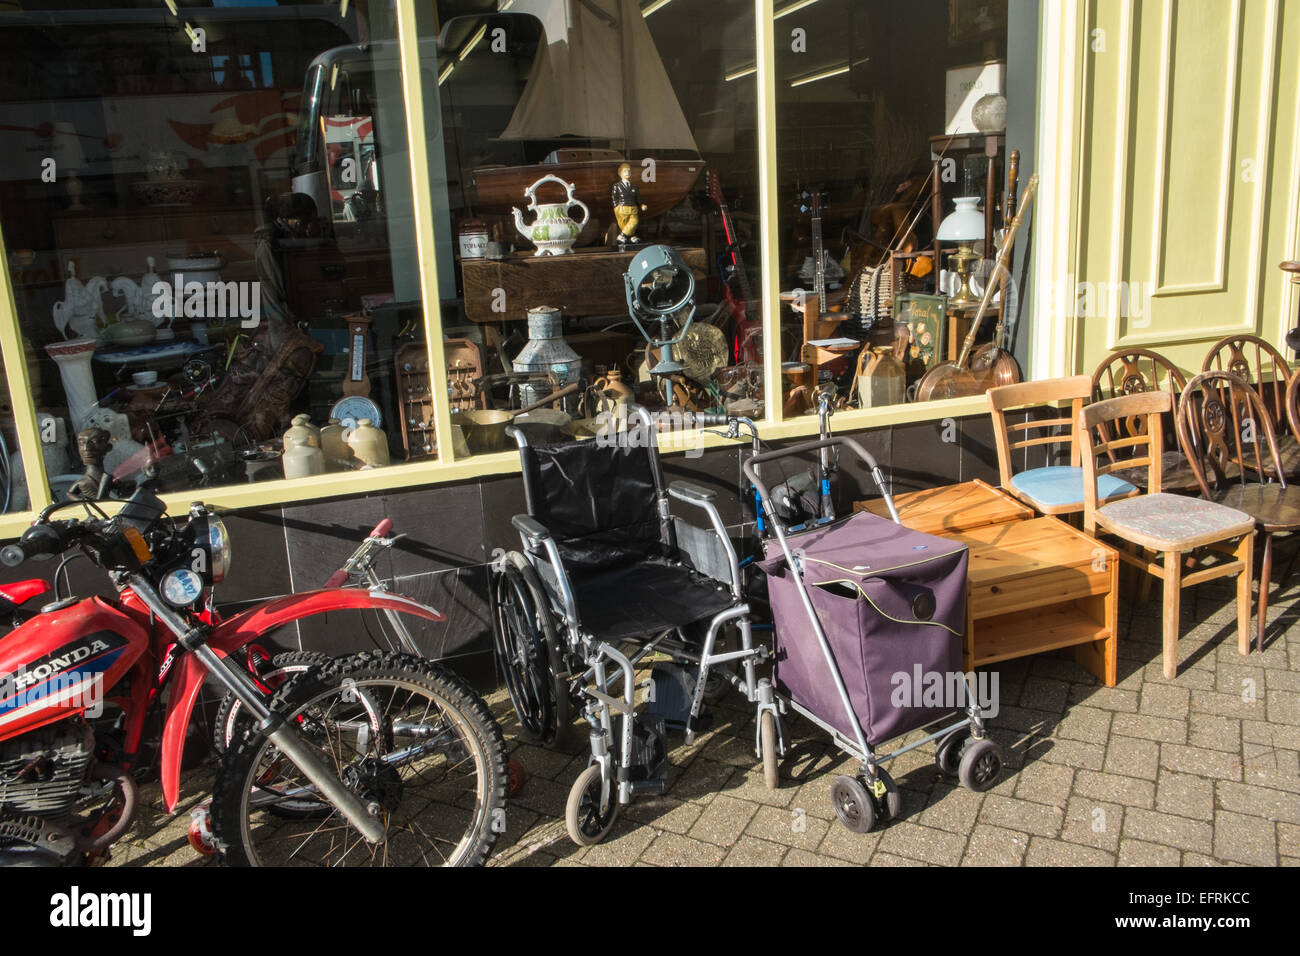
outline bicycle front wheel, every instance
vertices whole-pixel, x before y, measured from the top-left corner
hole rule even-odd
[[[472,866],[484,863],[503,827],[508,765],[504,738],[484,703],[460,677],[436,663],[401,654],[365,652],[299,674],[280,688],[270,705],[295,727],[301,738],[363,804],[376,808],[387,837],[381,844],[371,845],[270,740],[250,728],[228,749],[214,792],[211,819],[227,865],[390,866]]]

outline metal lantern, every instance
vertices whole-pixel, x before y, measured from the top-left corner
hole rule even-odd
[[[578,381],[581,373],[581,358],[562,338],[562,318],[560,310],[549,306],[539,306],[529,310],[527,314],[529,340],[513,360],[513,369],[515,373],[551,375],[557,388]],[[520,406],[526,406],[544,398],[554,390],[548,385],[525,384],[520,386]]]
[[[637,252],[624,276],[626,299],[630,315],[643,337],[661,352],[661,361],[650,371],[654,376],[682,372],[687,367],[674,356],[673,348],[683,340],[692,323],[695,311],[694,297],[695,283],[691,271],[671,247],[662,244],[649,246]],[[689,309],[675,337],[668,337],[669,322],[685,309]],[[660,322],[660,334],[658,338],[651,334],[641,320]]]

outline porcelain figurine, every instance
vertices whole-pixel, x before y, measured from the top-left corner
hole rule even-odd
[[[628,163],[623,163],[617,169],[619,180],[614,183],[612,190],[612,200],[614,215],[620,231],[616,241],[621,248],[629,243],[636,244],[640,241],[636,234],[639,223],[639,215],[648,208],[641,200],[639,189],[631,180],[632,166]]]
[[[523,220],[523,212],[516,207],[512,207],[516,228],[521,235],[536,246],[535,256],[569,254],[590,215],[588,207],[574,196],[574,185],[552,174],[540,178],[524,191],[529,201],[528,210],[536,214],[532,223],[526,225]],[[565,202],[538,204],[536,194],[538,187],[547,182],[554,182],[565,188],[567,197]],[[568,209],[576,205],[582,212],[582,221],[576,221],[570,217]]]
[[[67,263],[68,277],[65,281],[65,295],[63,300],[55,303],[52,310],[55,327],[65,339],[82,338],[95,338],[106,320],[103,308],[102,296],[108,287],[107,281],[101,276],[92,277],[85,285],[77,278],[75,262]]]

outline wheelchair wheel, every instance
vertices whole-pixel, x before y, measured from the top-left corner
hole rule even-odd
[[[579,776],[572,787],[566,804],[565,821],[568,834],[575,843],[581,846],[589,846],[599,844],[609,832],[617,818],[619,807],[616,794],[611,793],[609,804],[604,814],[600,813],[602,782],[600,764],[592,764]]]
[[[855,833],[867,833],[874,827],[876,820],[874,800],[863,784],[855,778],[847,775],[838,775],[831,785],[831,802],[838,818],[846,828]]]
[[[494,644],[504,683],[520,724],[521,735],[528,741],[556,747],[569,721],[569,701],[567,684],[555,675],[558,668],[558,644],[546,596],[536,572],[522,554],[510,552],[497,570],[492,590],[495,622]]]
[[[780,784],[778,762],[779,738],[775,715],[769,710],[764,710],[761,715],[760,724],[760,739],[765,786],[770,790],[778,789]]]

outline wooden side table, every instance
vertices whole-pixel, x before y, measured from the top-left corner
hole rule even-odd
[[[967,623],[963,664],[967,670],[1004,660],[1061,648],[1072,648],[1075,660],[1111,688],[1117,681],[1117,601],[1119,559],[1116,551],[1056,518],[1044,517],[982,527],[944,536],[966,543],[969,549]]]
[[[996,488],[978,479],[969,482],[902,494],[893,498],[901,523],[911,529],[937,535],[947,535],[985,526],[1030,519],[1035,515],[1032,509]],[[855,511],[866,511],[884,517],[890,517],[884,500],[879,498],[855,503]]]
[[[1117,610],[1118,552],[1056,518],[1036,517],[1030,508],[980,480],[904,494],[894,498],[901,522],[909,528],[962,541],[969,549],[967,619],[964,653],[965,670],[1035,653],[1070,647],[1077,662],[1111,687],[1117,682]],[[889,516],[882,498],[858,503],[854,509]]]

